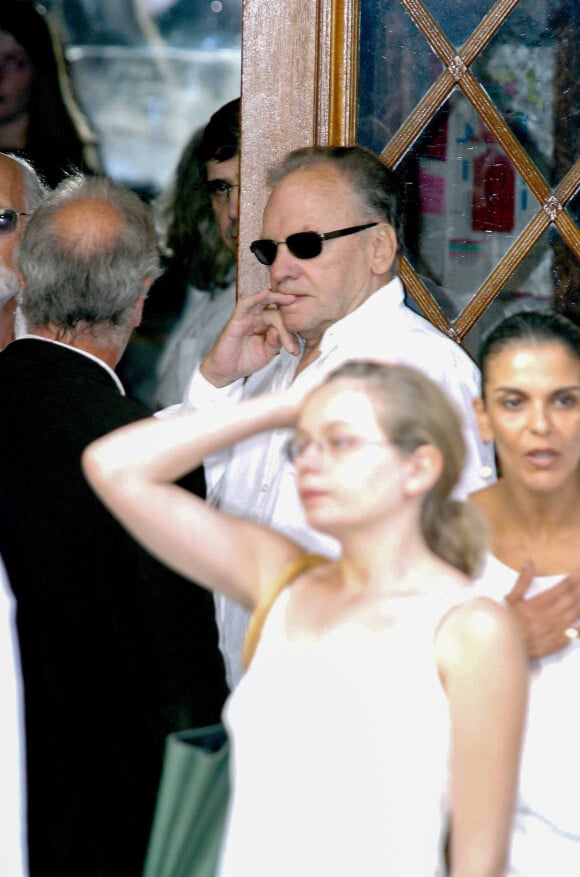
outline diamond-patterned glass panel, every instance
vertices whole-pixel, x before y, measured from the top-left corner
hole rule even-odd
[[[545,0],[520,0],[518,5],[472,66],[472,71],[485,88],[514,134],[541,171],[549,184],[555,186],[570,168],[580,151],[580,128],[576,111],[580,103],[580,59],[577,48],[580,37],[580,13],[572,17],[558,13],[558,3],[549,3]]]
[[[407,194],[406,239],[409,260],[450,322],[456,319],[483,286],[486,297],[502,289],[487,318],[503,307],[551,302],[563,296],[573,297],[572,277],[580,290],[578,262],[580,194],[564,203],[576,181],[569,174],[580,157],[580,126],[577,119],[580,102],[580,4],[575,0],[496,0],[413,0],[406,11],[407,0],[361,0],[361,63],[359,89],[359,141],[381,153],[400,173]],[[437,26],[457,50],[454,61],[437,33]],[[469,41],[472,64],[466,69],[460,47]],[[436,45],[447,60],[449,76],[435,51]],[[470,333],[470,347],[477,347],[477,326]],[[537,241],[548,218],[552,228]],[[469,320],[477,315],[471,305]],[[554,224],[561,224],[563,237]]]
[[[492,8],[494,0],[425,0],[424,5],[435,19],[451,43],[458,48],[463,45],[473,32],[483,16]]]
[[[361,0],[359,92],[358,142],[380,153],[443,70],[443,64],[434,54],[424,37],[398,0]]]
[[[554,305],[556,309],[572,319],[580,326],[580,263],[556,229],[551,232],[551,245],[553,253],[553,275]]]
[[[551,310],[554,305],[553,285],[554,265],[553,232],[548,231],[540,239],[525,258],[474,327],[465,337],[464,342],[473,355],[477,357],[483,338],[503,318],[513,313],[523,310]]]
[[[512,245],[541,206],[463,94],[457,88],[442,110],[425,130],[398,168],[405,181],[407,196],[406,242],[411,263],[417,271],[442,288],[443,310],[451,320],[462,311],[500,259]]]

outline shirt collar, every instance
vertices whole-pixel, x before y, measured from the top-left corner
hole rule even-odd
[[[102,367],[111,376],[122,396],[126,395],[125,390],[118,376],[108,364],[101,359],[90,353],[82,349],[74,347],[70,345],[32,333],[26,333],[19,336],[16,341],[29,339],[30,340],[44,341],[59,346],[88,358]]]
[[[386,326],[386,316],[390,321],[404,305],[404,292],[402,284],[398,277],[394,277],[391,281],[371,294],[361,305],[331,326],[325,331],[320,344],[320,353],[325,353],[339,341],[345,338],[357,337],[358,333],[368,332],[369,326],[376,325]]]

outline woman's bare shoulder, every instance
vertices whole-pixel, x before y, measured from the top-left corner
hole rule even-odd
[[[500,653],[505,653],[522,648],[521,635],[514,618],[506,606],[486,596],[474,596],[455,607],[446,615],[438,629],[436,640],[437,664],[445,671],[458,667],[465,668],[496,657]]]

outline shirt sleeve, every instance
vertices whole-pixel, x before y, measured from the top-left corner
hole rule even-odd
[[[465,498],[470,494],[492,484],[496,479],[496,471],[493,445],[482,441],[480,436],[473,404],[474,399],[480,394],[477,368],[469,362],[464,362],[454,357],[449,369],[439,374],[436,379],[454,403],[462,419],[464,441],[466,445],[466,460],[462,476],[454,494],[457,498]]]
[[[181,409],[186,408],[198,410],[211,410],[223,405],[238,403],[244,396],[244,379],[240,379],[224,387],[218,388],[211,384],[203,375],[198,365],[194,371],[192,377],[186,390]],[[218,505],[219,487],[231,455],[231,449],[226,449],[205,459],[204,465],[207,493],[207,500],[213,505]]]

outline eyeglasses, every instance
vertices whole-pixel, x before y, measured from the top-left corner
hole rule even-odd
[[[365,224],[349,227],[323,234],[312,231],[299,232],[289,236],[283,241],[276,241],[269,239],[262,239],[254,241],[249,247],[260,263],[270,267],[276,259],[278,246],[284,242],[291,254],[297,258],[305,260],[314,258],[320,255],[325,241],[354,234],[380,224],[377,221]]]
[[[309,450],[313,445],[320,454],[324,454],[334,460],[339,460],[367,446],[388,446],[389,442],[385,440],[370,440],[361,436],[349,435],[338,435],[321,439],[303,438],[293,437],[286,442],[284,449],[287,459],[293,464]]]
[[[29,216],[32,214],[17,211],[10,208],[0,208],[0,234],[6,234],[14,231],[17,226],[19,216]]]
[[[232,184],[220,179],[215,179],[207,182],[207,187],[210,194],[210,197],[219,203],[224,203],[229,202],[233,189],[239,189],[239,184]]]

